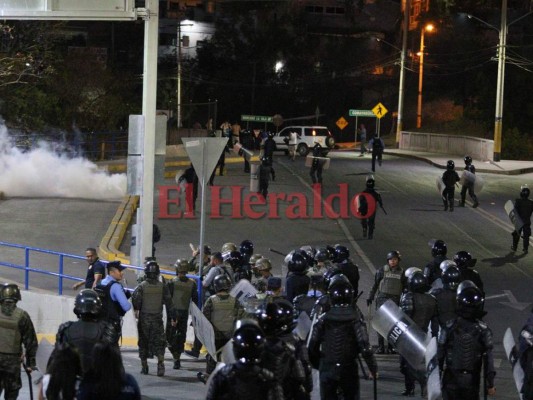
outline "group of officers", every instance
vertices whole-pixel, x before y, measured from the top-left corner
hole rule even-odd
[[[92,346],[101,341],[119,345],[121,318],[128,311],[119,297],[130,298],[138,323],[141,374],[149,374],[148,358],[157,357],[157,376],[165,375],[164,354],[167,345],[174,358],[174,369],[181,368],[180,357],[184,350],[191,303],[203,304],[202,313],[213,326],[216,354],[207,356],[207,369],[197,377],[205,382],[209,379],[207,399],[309,399],[313,388],[312,369],[318,369],[321,399],[358,399],[360,355],[364,358],[374,383],[379,375],[375,354],[395,354],[398,350],[379,334],[377,351],[371,347],[364,315],[357,305],[359,285],[359,268],[351,261],[348,249],[343,245],[325,246],[316,250],[308,245],[289,252],[284,261],[288,269],[283,289],[281,278],[273,276],[270,259],[254,253],[253,243],[245,239],[238,248],[234,243],[225,243],[219,252],[212,252],[207,245],[204,249],[204,263],[197,262],[198,250],[194,250],[192,259],[178,259],[175,264],[176,278],[165,280],[155,259],[146,259],[144,277],[131,295],[119,284],[125,267],[116,262],[107,263],[108,276],[94,289],[84,289],[76,296],[74,311],[79,320],[66,322],[59,327],[56,342],[69,344],[79,349],[83,371],[90,363]],[[474,268],[476,261],[467,251],[459,251],[449,260],[445,241],[437,240],[431,244],[432,259],[423,270],[415,267],[403,269],[399,251],[388,252],[385,266],[378,269],[366,302],[369,310],[391,300],[422,330],[438,338],[437,361],[442,372],[441,387],[444,399],[478,399],[482,383],[488,394],[495,394],[492,332],[485,322],[483,282]],[[20,361],[24,353],[26,371],[36,369],[37,338],[29,314],[15,306],[21,298],[18,286],[6,283],[0,289],[0,388],[8,400],[16,399],[21,386]],[[533,323],[528,322],[520,334],[519,357],[526,375],[523,391],[524,399],[532,399],[532,351]],[[405,388],[401,395],[414,397],[416,382],[420,384],[422,397],[426,395],[426,377],[400,353],[400,371],[405,375]],[[216,369],[222,350],[230,342],[235,361]],[[232,286],[246,282],[255,290],[245,290],[246,295],[239,298],[230,295]],[[185,352],[197,357],[201,346],[197,338],[196,349]],[[197,281],[187,276],[190,272],[203,277]],[[163,307],[167,313],[166,330],[163,321]],[[203,286],[200,299],[197,282]]]

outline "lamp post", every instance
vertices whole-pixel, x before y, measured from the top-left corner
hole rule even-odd
[[[434,30],[434,26],[432,24],[428,24],[421,28],[420,50],[419,55],[419,78],[418,91],[417,114],[417,120],[416,127],[421,129],[422,121],[422,99],[423,77],[424,50],[424,40],[425,32],[431,32]]]
[[[474,19],[499,32],[498,57],[498,70],[497,81],[496,100],[495,113],[494,136],[494,142],[493,161],[499,162],[501,159],[502,130],[504,92],[505,70],[506,50],[507,30],[510,25],[524,18],[533,13],[531,11],[507,24],[507,0],[502,0],[501,22],[500,29],[472,15],[467,14],[468,18]]]
[[[399,93],[397,116],[396,144],[396,148],[400,148],[401,134],[402,129],[403,131],[403,115],[404,101],[405,79],[405,62],[407,50],[407,45],[409,22],[410,0],[406,0],[405,5],[403,25],[402,34],[402,45],[400,63]]]

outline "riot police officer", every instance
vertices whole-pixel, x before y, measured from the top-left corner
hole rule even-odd
[[[456,294],[457,288],[461,281],[461,274],[456,265],[450,264],[442,273],[442,280],[443,288],[433,288],[429,293],[434,296],[437,302],[437,314],[435,318],[438,322],[438,324],[442,329],[448,321],[453,320],[457,317],[456,310]]]
[[[400,264],[401,257],[399,251],[390,251],[387,255],[387,264],[377,270],[375,274],[374,284],[373,285],[367,300],[367,305],[370,307],[377,292],[376,303],[376,310],[389,299],[393,300],[396,305],[399,305],[401,295],[403,291],[403,287],[404,271]],[[385,354],[384,338],[378,334],[378,347],[377,354]],[[395,353],[393,347],[389,345],[387,349],[389,353]]]
[[[163,305],[166,307],[167,319],[176,319],[168,286],[159,281],[160,270],[158,263],[152,260],[147,262],[144,269],[146,280],[140,283],[133,292],[132,298],[132,302],[138,322],[138,335],[139,357],[141,360],[141,374],[148,374],[149,370],[147,360],[155,355],[158,361],[157,368],[157,376],[163,376],[165,372],[164,360],[164,356],[166,345],[166,340],[163,322]]]
[[[301,360],[297,357],[296,350],[294,345],[282,339],[281,336],[291,332],[295,328],[294,313],[291,303],[285,300],[280,300],[263,304],[259,306],[255,313],[255,317],[265,334],[266,340],[260,363],[261,367],[265,368],[273,373],[277,381],[283,387],[284,398],[289,400],[305,398],[308,393],[306,386],[307,376],[305,368]]]
[[[241,320],[236,323],[236,328],[232,338],[233,350],[236,362],[225,366],[217,372],[213,377],[207,393],[206,400],[246,400],[250,399],[265,400],[283,400],[283,390],[272,372],[260,366],[266,339],[264,333],[255,320]]]
[[[306,294],[308,290],[310,282],[310,278],[306,274],[308,265],[307,260],[302,254],[296,251],[291,255],[287,264],[288,266],[288,273],[286,281],[285,292],[286,297],[291,303],[295,297],[301,294]]]
[[[443,173],[442,178],[445,188],[442,194],[442,198],[444,206],[444,211],[448,211],[453,212],[454,208],[454,201],[455,185],[460,179],[455,169],[455,164],[453,160],[448,160],[447,162],[446,171]]]
[[[474,191],[474,182],[466,180],[462,186],[460,194],[461,200],[459,206],[464,208],[465,204],[466,195],[467,191],[473,202],[472,208],[478,207],[479,203],[476,195]],[[476,170],[474,165],[472,163],[472,158],[468,155],[464,157],[465,166],[464,170],[474,174]]]
[[[480,319],[483,314],[484,299],[481,291],[470,281],[464,281],[458,286],[456,299],[458,318],[448,322],[440,332],[438,339],[438,359],[441,370],[445,367],[442,380],[443,400],[479,400],[480,381],[485,379],[488,389],[488,394],[495,395],[494,380],[495,372],[493,362],[493,338],[491,329]],[[482,362],[486,362],[486,377],[481,377]]]
[[[477,261],[477,259],[472,258],[471,254],[466,251],[459,251],[453,256],[453,260],[456,264],[460,271],[461,275],[461,282],[467,280],[472,281],[484,294],[484,286],[481,278],[479,273],[474,269],[473,269]]]
[[[243,262],[247,264],[249,263],[250,259],[254,252],[254,245],[252,241],[247,239],[241,242],[239,249],[239,251],[242,256]]]
[[[322,184],[322,174],[323,170],[324,160],[320,160],[319,158],[324,157],[323,154],[322,147],[319,142],[316,142],[312,149],[312,155],[313,157],[310,172],[311,179],[313,184]]]
[[[21,300],[20,290],[16,284],[10,284],[6,283],[0,289],[0,396],[3,391],[5,400],[17,400],[19,391],[22,386],[20,364],[24,353],[25,361],[24,367],[28,373],[36,369],[36,356],[38,345],[37,338],[33,324],[30,317],[27,312],[17,307],[17,302]]]
[[[377,207],[378,203],[383,210],[383,204],[381,196],[375,189],[375,180],[373,176],[369,176],[366,180],[366,189],[361,193],[366,193],[370,195],[373,199],[375,207],[374,208],[374,212],[370,215],[368,215],[371,211],[369,207],[368,201],[365,196],[359,196],[359,205],[358,212],[362,214],[361,223],[363,230],[363,236],[365,239],[368,235],[368,239],[373,239],[373,237],[375,226],[375,220],[377,211]]]
[[[513,239],[512,250],[516,252],[520,236],[523,236],[523,252],[528,254],[529,238],[531,235],[531,216],[533,212],[533,201],[529,200],[530,190],[526,185],[521,186],[520,198],[516,199],[514,203],[514,207],[517,213],[523,222],[523,226],[518,230],[513,230],[512,235]]]
[[[524,373],[524,381],[520,390],[523,400],[533,400],[533,314],[530,315],[519,335],[518,344],[519,361]]]
[[[344,400],[359,399],[359,380],[357,359],[358,353],[362,354],[370,370],[371,374],[375,376],[377,372],[377,364],[370,345],[366,325],[360,311],[353,308],[354,298],[354,291],[349,282],[340,280],[330,285],[329,290],[332,308],[320,317],[313,327],[308,346],[310,358],[313,368],[319,369],[321,400],[332,400],[339,399],[339,390],[342,391]]]
[[[61,324],[56,335],[56,345],[68,343],[71,346],[77,349],[80,355],[82,370],[84,373],[88,370],[92,363],[92,351],[95,344],[100,341],[112,344],[118,344],[117,332],[111,323],[100,319],[102,308],[102,303],[98,295],[94,290],[88,289],[84,289],[75,297],[74,312],[78,318],[78,321],[69,321]]]
[[[434,281],[441,277],[441,271],[440,267],[441,263],[447,259],[447,245],[444,241],[439,239],[433,242],[431,249],[431,253],[433,260],[426,265],[424,269],[424,276],[426,277],[428,285],[432,285]]]
[[[360,277],[359,270],[358,266],[350,259],[350,253],[347,247],[338,244],[335,248],[335,255],[334,262],[339,271],[347,277],[353,289],[356,294],[358,293],[358,285]]]
[[[423,273],[416,271],[407,279],[407,292],[401,295],[400,303],[400,307],[415,323],[423,332],[427,332],[430,323],[437,314],[437,303],[435,298],[426,292],[428,288],[427,280]],[[413,396],[415,388],[415,381],[419,380],[422,390],[422,395],[425,395],[425,377],[416,374],[415,370],[403,356],[400,359],[400,369],[404,377],[405,389],[402,393],[403,396]],[[436,337],[438,330],[438,325],[432,324],[432,334]]]
[[[184,345],[186,338],[189,306],[191,301],[198,305],[198,294],[196,281],[187,277],[188,267],[188,262],[184,259],[178,259],[175,264],[176,273],[176,277],[168,283],[169,292],[172,299],[172,303],[176,314],[176,319],[172,320],[167,320],[167,340],[169,345],[169,349],[173,356],[174,360],[174,369],[181,369],[181,364],[180,359],[181,355],[184,351]]]

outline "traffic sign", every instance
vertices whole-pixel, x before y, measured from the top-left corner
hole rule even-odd
[[[376,116],[373,112],[372,110],[364,110],[350,109],[349,112],[349,116],[352,117],[374,117]]]
[[[381,119],[388,111],[385,106],[381,103],[379,103],[372,109],[373,115],[374,113],[377,118]]]
[[[337,121],[336,124],[342,131],[348,124],[348,123],[345,118],[341,116]]]
[[[273,117],[269,116],[248,115],[247,115],[241,115],[241,121],[261,122],[273,122]]]

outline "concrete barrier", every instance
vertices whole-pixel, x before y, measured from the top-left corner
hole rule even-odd
[[[463,156],[468,154],[474,159],[484,161],[493,161],[494,141],[486,139],[473,137],[453,135],[439,134],[431,133],[402,131],[400,141],[400,149],[407,150],[434,153],[438,153]]]

